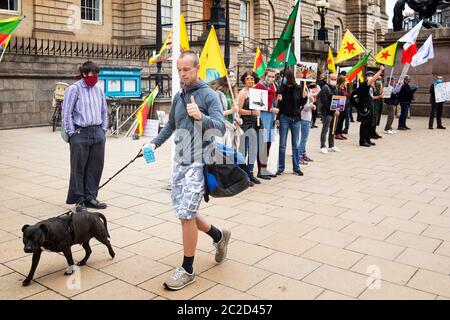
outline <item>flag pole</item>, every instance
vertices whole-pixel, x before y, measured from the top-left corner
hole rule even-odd
[[[6,45],[3,49],[2,55],[0,57],[0,64],[2,60],[5,52],[6,50]]]

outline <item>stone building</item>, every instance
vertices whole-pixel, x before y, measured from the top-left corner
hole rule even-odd
[[[92,59],[104,67],[128,66],[142,68],[143,86],[152,87],[151,80],[156,68],[147,64],[148,58],[156,48],[156,0],[127,1],[121,0],[0,0],[0,19],[19,15],[27,17],[14,35],[0,67],[0,129],[47,124],[51,113],[52,90],[57,81],[72,82],[76,67],[85,60]],[[230,67],[241,70],[251,67],[256,46],[264,48],[266,53],[270,53],[295,2],[291,0],[230,0],[231,60]],[[388,22],[385,0],[329,0],[330,8],[326,16],[326,26],[331,47],[337,47],[346,29],[350,29],[368,49],[374,48],[387,31]],[[191,45],[195,51],[200,51],[203,45],[213,5],[220,3],[224,8],[226,0],[181,0],[181,11],[184,13]],[[301,10],[302,60],[322,62],[328,48],[317,39],[320,22],[314,0],[301,0]],[[171,24],[171,14],[172,0],[162,0],[162,24]],[[218,32],[219,40],[223,43],[223,28]],[[163,72],[170,74],[169,65],[164,65]]]

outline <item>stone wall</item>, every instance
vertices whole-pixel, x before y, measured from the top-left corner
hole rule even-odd
[[[415,95],[415,99],[412,104],[412,115],[424,116],[428,116],[430,111],[430,95],[429,90],[437,75],[443,76],[445,82],[450,82],[450,28],[442,28],[432,30],[422,29],[418,38],[417,46],[420,48],[429,35],[433,35],[434,50],[435,58],[429,61],[425,64],[417,67],[410,67],[408,74],[411,78],[411,85],[419,85],[419,89]],[[398,51],[396,64],[394,70],[394,76],[398,79],[402,71],[403,67],[401,63],[403,49],[401,44]],[[392,32],[385,36],[386,40],[379,45],[386,46],[391,44],[401,37],[406,32]],[[447,102],[444,108],[444,117],[450,117],[450,109]],[[391,68],[387,67],[385,73],[386,76],[391,73]]]
[[[0,67],[0,129],[17,128],[49,125],[53,110],[52,105],[53,92],[56,82],[62,81],[70,84],[75,81],[74,76],[78,67],[88,59],[84,58],[44,56],[32,55],[19,55],[6,53]],[[145,60],[140,61],[136,60],[114,59],[93,59],[102,67],[135,67],[142,68],[143,87],[148,86],[148,79],[150,72],[154,73],[156,70],[150,68]],[[162,109],[168,110],[167,103]]]

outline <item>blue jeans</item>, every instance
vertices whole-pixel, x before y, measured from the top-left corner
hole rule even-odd
[[[302,155],[306,155],[306,146],[311,126],[311,122],[306,120],[301,120],[301,137],[299,147],[299,154]]]
[[[401,109],[401,113],[400,114],[398,128],[404,128],[406,127],[406,123],[408,112],[410,107],[410,103],[406,103],[400,102]]]
[[[299,138],[301,126],[301,120],[298,120],[284,116],[285,115],[280,115],[280,141],[279,150],[278,171],[284,172],[285,166],[286,144],[289,129],[291,132],[292,156],[293,166],[293,170],[296,171],[300,170],[299,155]]]
[[[349,128],[352,115],[352,111],[353,107],[350,105],[348,105],[348,106],[345,112],[346,112],[345,125],[345,129],[348,130]]]

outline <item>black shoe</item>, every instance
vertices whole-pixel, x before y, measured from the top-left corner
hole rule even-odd
[[[382,139],[382,136],[381,136],[377,134],[376,133],[376,137],[379,139]]]
[[[403,131],[408,130],[404,127],[398,127],[397,131],[398,130],[402,130]]]
[[[342,132],[342,134],[348,134],[348,129],[344,129]]]
[[[358,144],[363,147],[370,147],[372,146],[368,143],[365,142],[363,143]]]
[[[283,171],[277,171],[276,173],[277,177],[278,175],[282,175],[283,173]]]
[[[271,177],[269,176],[259,174],[258,173],[257,178],[265,180],[271,180]]]
[[[446,127],[442,126],[438,126],[437,129],[446,129]]]
[[[258,179],[252,174],[249,176],[250,181],[254,183],[255,184],[261,184],[261,181]]]
[[[294,174],[298,175],[299,176],[303,176],[304,175],[302,171],[300,170],[294,170]]]
[[[378,139],[378,137],[374,135],[370,136],[371,139]]]
[[[411,128],[407,127],[406,125],[405,128],[407,130],[411,130]]]
[[[86,212],[87,210],[87,209],[84,203],[82,203],[78,205],[75,208],[75,212]]]
[[[108,206],[104,203],[101,203],[96,200],[97,199],[91,199],[93,200],[87,201],[85,203],[86,207],[98,209],[104,209]]]
[[[370,141],[367,143],[372,146],[375,146],[376,144]]]
[[[249,180],[248,182],[248,186],[250,187],[254,187],[254,183],[253,182]]]
[[[433,127],[429,127],[429,130],[433,130],[434,128]]]

